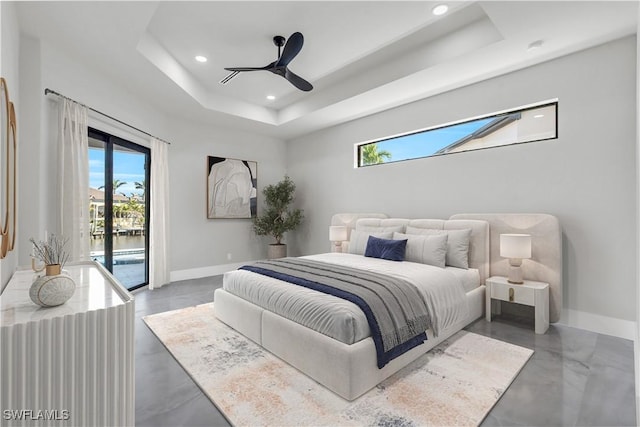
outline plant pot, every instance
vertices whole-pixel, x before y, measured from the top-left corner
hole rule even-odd
[[[60,265],[47,265],[46,268],[47,275],[36,277],[29,290],[29,294],[31,299],[34,303],[43,307],[51,307],[60,305],[66,302],[72,296],[75,291],[76,285],[72,278],[66,274],[60,274]]]
[[[268,259],[272,259],[283,258],[287,256],[287,248],[286,244],[270,244],[268,248]]]
[[[61,273],[61,265],[59,264],[50,264],[45,266],[45,272],[46,276],[51,276],[60,275]]]

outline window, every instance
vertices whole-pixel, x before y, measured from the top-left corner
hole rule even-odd
[[[460,152],[557,138],[557,101],[554,101],[482,117],[393,137],[357,144],[356,155],[356,166],[360,167]]]

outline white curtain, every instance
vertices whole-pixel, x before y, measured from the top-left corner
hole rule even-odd
[[[59,179],[60,221],[60,231],[63,237],[68,239],[67,248],[70,254],[70,260],[89,260],[89,175],[88,152],[88,115],[87,108],[67,99],[63,99],[60,104],[59,125],[60,169]]]
[[[170,282],[168,259],[169,213],[169,188],[168,155],[168,144],[152,137],[151,144],[150,198],[150,220],[149,289],[156,289]]]

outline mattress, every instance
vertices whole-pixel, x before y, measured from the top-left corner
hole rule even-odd
[[[357,305],[341,298],[244,270],[238,270],[225,273],[222,287],[228,292],[288,319],[347,344],[353,344],[370,336],[370,329],[365,315]],[[364,257],[360,255],[335,253],[329,253],[305,257],[317,260],[373,270],[402,277],[413,282],[420,288],[438,288],[446,307],[440,307],[444,323],[455,323],[468,314],[464,295],[475,282],[475,289],[479,284],[479,275],[477,270],[473,271],[454,268],[443,269],[427,265],[407,262],[396,262]]]

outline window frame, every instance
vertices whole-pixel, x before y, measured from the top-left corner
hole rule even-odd
[[[464,153],[466,152],[504,147],[522,144],[558,139],[559,135],[558,115],[559,103],[558,97],[515,108],[509,109],[465,119],[446,123],[381,138],[378,138],[354,144],[354,168],[358,169],[373,166],[437,157],[444,155]],[[414,157],[406,159],[386,161],[379,163],[365,165],[361,164],[362,158],[362,147],[373,144],[413,135],[425,133],[489,118],[494,118],[507,117],[514,114],[521,114],[524,112],[550,106],[555,106],[555,136],[547,138],[534,139],[529,141],[515,142],[508,144],[486,147],[467,149],[469,150],[437,153],[425,156]]]
[[[123,284],[128,291],[132,291],[148,285],[150,276],[150,260],[149,256],[150,248],[150,222],[151,188],[150,184],[151,164],[151,149],[137,143],[130,141],[93,127],[88,127],[88,137],[95,139],[104,143],[105,159],[105,176],[104,225],[105,239],[104,245],[105,268],[113,275],[113,176],[114,168],[113,161],[114,145],[134,151],[145,156],[145,182],[147,187],[145,191],[145,276],[144,282],[130,287],[125,284]]]

